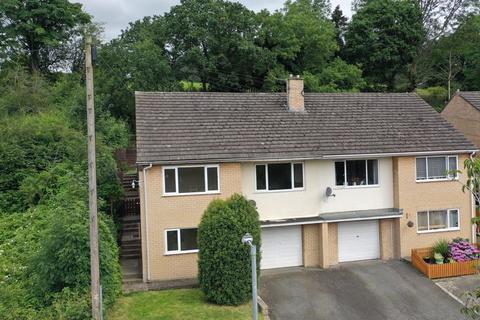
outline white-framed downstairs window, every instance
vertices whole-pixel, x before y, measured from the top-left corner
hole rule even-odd
[[[304,189],[304,166],[302,162],[289,162],[287,163],[279,163],[257,164],[255,167],[255,175],[256,173],[255,181],[256,191],[277,191],[300,190]]]
[[[416,180],[419,181],[445,180],[456,179],[458,175],[455,173],[451,173],[449,172],[458,169],[458,156],[454,155],[452,156],[441,156],[419,157],[416,158]]]
[[[421,211],[417,212],[417,232],[420,233],[436,232],[440,231],[459,230],[460,228],[460,213],[458,209],[446,209],[442,210]]]
[[[169,229],[165,230],[165,234],[166,254],[187,253],[198,252],[197,235],[198,228],[185,228],[183,229],[179,228],[177,229]]]
[[[192,194],[215,193],[220,192],[220,187],[219,165],[194,165],[190,166],[173,166],[163,167],[164,194],[167,195]]]

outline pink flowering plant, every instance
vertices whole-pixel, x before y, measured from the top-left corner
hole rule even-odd
[[[449,244],[449,254],[452,259],[457,262],[461,262],[473,260],[476,260],[480,258],[480,250],[474,245],[470,243],[464,239],[456,239]]]

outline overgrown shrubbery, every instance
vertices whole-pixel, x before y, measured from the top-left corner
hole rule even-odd
[[[199,261],[199,278],[200,286],[207,299],[213,303],[225,305],[237,305],[247,302],[251,295],[251,273],[249,247],[242,244],[241,239],[244,234],[248,232],[252,235],[257,246],[257,266],[260,266],[260,225],[258,213],[254,205],[242,196],[237,194],[226,200],[217,199],[211,202],[203,216],[198,231]]]
[[[18,70],[10,83],[3,82],[0,91],[0,200],[0,318],[8,320],[36,319],[90,319],[90,262],[88,193],[85,122],[82,112],[85,96],[79,80],[75,75],[66,76],[54,83],[50,83],[37,76],[32,78]],[[128,131],[123,123],[102,112],[97,118],[101,126],[97,127],[97,172],[99,191],[99,217],[101,277],[105,307],[112,305],[121,290],[121,278],[115,227],[110,216],[105,214],[110,200],[121,195],[121,188],[116,177],[116,165],[113,155],[114,149],[128,142]],[[0,79],[11,79],[9,75],[0,74]],[[36,85],[42,90],[29,90]],[[45,92],[49,94],[48,98],[41,98]]]

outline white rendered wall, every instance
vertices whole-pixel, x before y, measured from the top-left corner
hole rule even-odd
[[[393,208],[393,171],[391,158],[380,158],[378,162],[378,168],[379,186],[335,187],[335,175],[334,160],[310,160],[304,162],[304,190],[292,191],[277,191],[273,192],[255,191],[255,163],[242,163],[242,192],[247,198],[256,201],[261,220],[273,220],[315,216],[322,213],[388,208]],[[332,187],[335,197],[326,198],[325,193],[327,187]]]

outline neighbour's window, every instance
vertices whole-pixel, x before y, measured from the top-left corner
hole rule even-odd
[[[354,160],[336,161],[335,164],[336,186],[351,186],[374,185],[378,185],[378,160],[374,159],[368,160]]]
[[[443,180],[448,178],[451,179],[458,177],[456,173],[450,173],[450,171],[458,169],[457,163],[458,159],[457,156],[436,156],[434,157],[420,157],[416,158],[416,180],[422,181],[435,180]]]
[[[219,192],[219,182],[218,165],[209,165],[207,166],[195,166],[165,167],[163,171],[164,173],[164,190],[165,194],[181,194],[198,193]]]
[[[455,229],[459,229],[459,210],[455,209],[445,209],[447,210],[442,210],[422,211],[417,213],[417,231],[420,232],[437,231]]]
[[[267,191],[274,190],[287,190],[302,189],[304,185],[303,163],[272,163],[270,164],[266,164],[256,165],[256,190],[263,190]]]
[[[166,230],[166,242],[167,246],[166,251],[168,253],[191,252],[194,252],[198,250],[197,241],[197,228],[191,228],[189,229],[172,229]]]

